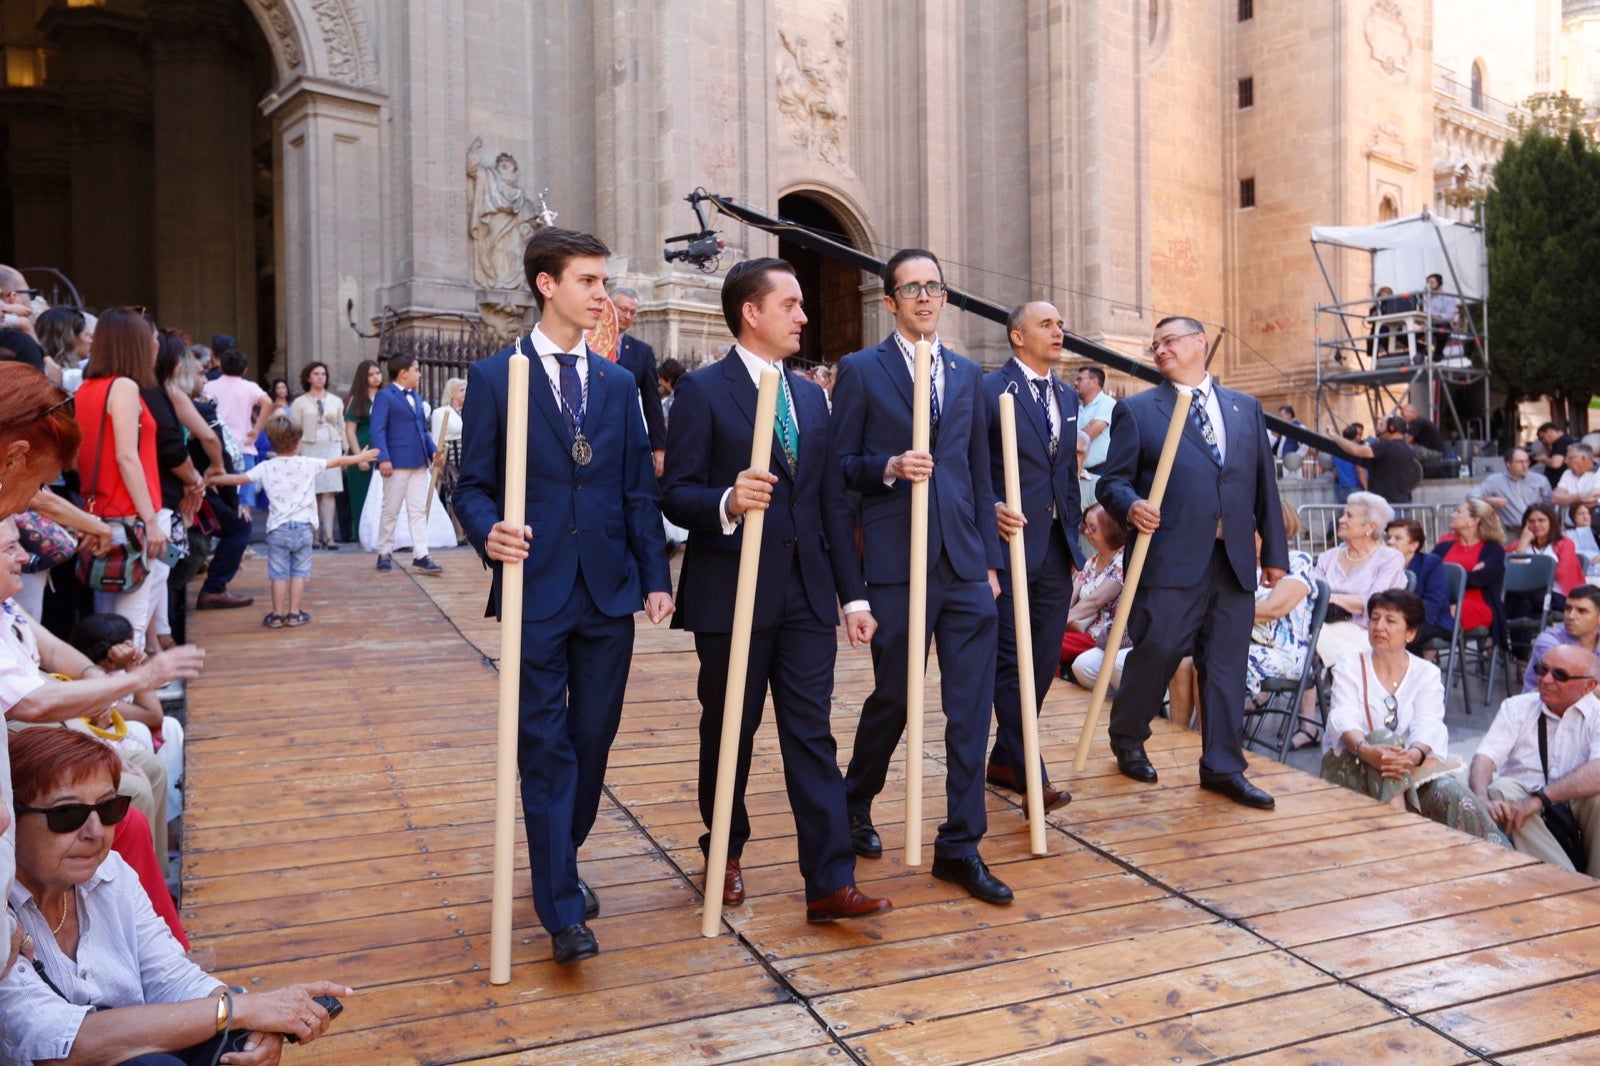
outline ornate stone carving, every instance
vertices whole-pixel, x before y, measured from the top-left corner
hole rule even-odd
[[[277,36],[279,49],[286,67],[292,70],[297,70],[302,66],[303,58],[292,21],[281,0],[258,0],[263,14],[270,29]]]
[[[376,70],[366,36],[365,24],[355,4],[347,0],[309,0],[318,24],[328,61],[328,75],[360,85],[372,85],[376,79]]]
[[[781,47],[777,62],[777,99],[779,110],[790,125],[790,140],[811,158],[850,173],[843,148],[848,127],[847,109],[849,66],[848,39],[844,14],[836,10],[830,17],[824,43],[814,48],[805,34],[781,29],[778,34]]]
[[[1364,33],[1371,57],[1387,74],[1393,75],[1406,73],[1413,48],[1404,13],[1398,0],[1374,0],[1365,20]]]
[[[520,323],[522,313],[531,303],[521,259],[529,237],[538,225],[553,222],[554,213],[543,211],[524,190],[516,158],[502,151],[492,162],[480,155],[484,143],[480,136],[469,147],[466,170],[470,181],[469,239],[471,250],[471,281],[479,293],[480,310],[498,325],[513,318]]]

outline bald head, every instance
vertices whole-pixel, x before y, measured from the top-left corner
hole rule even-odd
[[[1577,645],[1560,645],[1547,652],[1539,665],[1550,668],[1539,680],[1539,691],[1543,704],[1558,716],[1595,690],[1597,670],[1600,664],[1595,654]],[[1569,680],[1563,681],[1557,679],[1556,671],[1562,672]]]
[[[1049,375],[1060,360],[1064,333],[1064,322],[1060,313],[1053,304],[1045,301],[1037,301],[1019,305],[1012,310],[1008,319],[1008,338],[1016,358],[1036,374]]]

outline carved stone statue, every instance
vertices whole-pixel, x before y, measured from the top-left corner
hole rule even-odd
[[[780,30],[778,36],[782,47],[777,68],[777,101],[780,112],[789,120],[791,140],[810,157],[848,172],[844,154],[844,136],[849,122],[845,106],[848,72],[848,42],[842,17],[835,13],[823,49],[813,48],[805,36]]]
[[[524,190],[516,158],[507,153],[501,152],[491,165],[479,155],[484,143],[481,137],[474,140],[468,150],[467,173],[471,182],[471,202],[469,222],[473,284],[481,290],[517,291],[527,288],[522,261],[527,241],[536,226],[538,213],[534,202]]]

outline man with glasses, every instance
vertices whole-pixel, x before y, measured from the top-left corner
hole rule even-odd
[[[941,662],[941,703],[945,716],[947,818],[936,835],[932,874],[958,884],[976,898],[994,904],[1010,903],[1013,892],[990,873],[977,851],[986,829],[984,762],[996,661],[998,570],[1003,561],[997,529],[980,366],[942,345],[937,332],[947,293],[938,260],[930,251],[906,248],[892,255],[883,272],[884,304],[896,327],[880,345],[846,356],[840,363],[834,394],[833,430],[847,488],[861,494],[865,578],[878,628],[871,641],[876,687],[863,706],[846,778],[852,844],[858,856],[878,858],[883,847],[871,820],[871,803],[883,788],[889,765],[906,725],[911,482],[929,481],[927,623]],[[915,344],[922,339],[932,343],[929,452],[911,450]]]
[[[1506,531],[1520,527],[1527,508],[1537,503],[1549,503],[1551,499],[1551,486],[1545,478],[1530,475],[1530,456],[1526,448],[1518,447],[1507,453],[1504,471],[1490,474],[1482,484],[1468,493],[1468,498],[1481,498],[1497,509],[1498,518]]]
[[[1112,518],[1151,538],[1146,565],[1132,605],[1128,633],[1133,642],[1109,720],[1110,741],[1120,772],[1137,781],[1154,784],[1158,776],[1143,747],[1169,682],[1184,655],[1193,655],[1203,719],[1200,786],[1249,807],[1272,809],[1274,798],[1245,779],[1242,732],[1246,669],[1257,582],[1256,536],[1260,537],[1261,584],[1271,588],[1288,570],[1288,549],[1263,411],[1255,398],[1218,386],[1205,367],[1208,347],[1204,328],[1195,318],[1167,317],[1156,324],[1151,352],[1165,383],[1117,403],[1113,416],[1110,451],[1096,494]],[[1180,387],[1191,394],[1192,403],[1160,509],[1147,501]]]
[[[1551,649],[1562,646],[1577,646],[1592,653],[1600,651],[1596,644],[1600,642],[1600,586],[1585,584],[1573,588],[1568,594],[1561,622],[1551,626],[1538,636],[1533,643],[1524,680],[1524,692],[1534,692],[1538,686],[1538,676],[1535,669]]]
[[[1600,737],[1600,702],[1594,697],[1598,660],[1593,652],[1571,645],[1552,648],[1534,669],[1538,690],[1505,699],[1473,758],[1469,773],[1469,786],[1490,815],[1504,827],[1516,850],[1569,870],[1577,868],[1546,824],[1553,806],[1566,805],[1582,832],[1583,871],[1592,877],[1600,876]]]
[[[636,290],[626,286],[618,286],[611,292],[611,300],[616,312],[618,332],[617,363],[632,374],[638,383],[642,409],[650,445],[655,476],[659,478],[663,476],[666,441],[666,427],[659,388],[655,351],[652,346],[627,332],[637,315],[640,303]]]

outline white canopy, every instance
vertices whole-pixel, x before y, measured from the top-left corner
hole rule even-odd
[[[1428,274],[1437,273],[1443,277],[1443,290],[1475,301],[1487,298],[1488,278],[1484,233],[1481,227],[1441,218],[1425,213],[1363,227],[1312,227],[1311,242],[1368,251],[1372,256],[1372,288],[1387,286],[1400,293],[1423,291]]]

